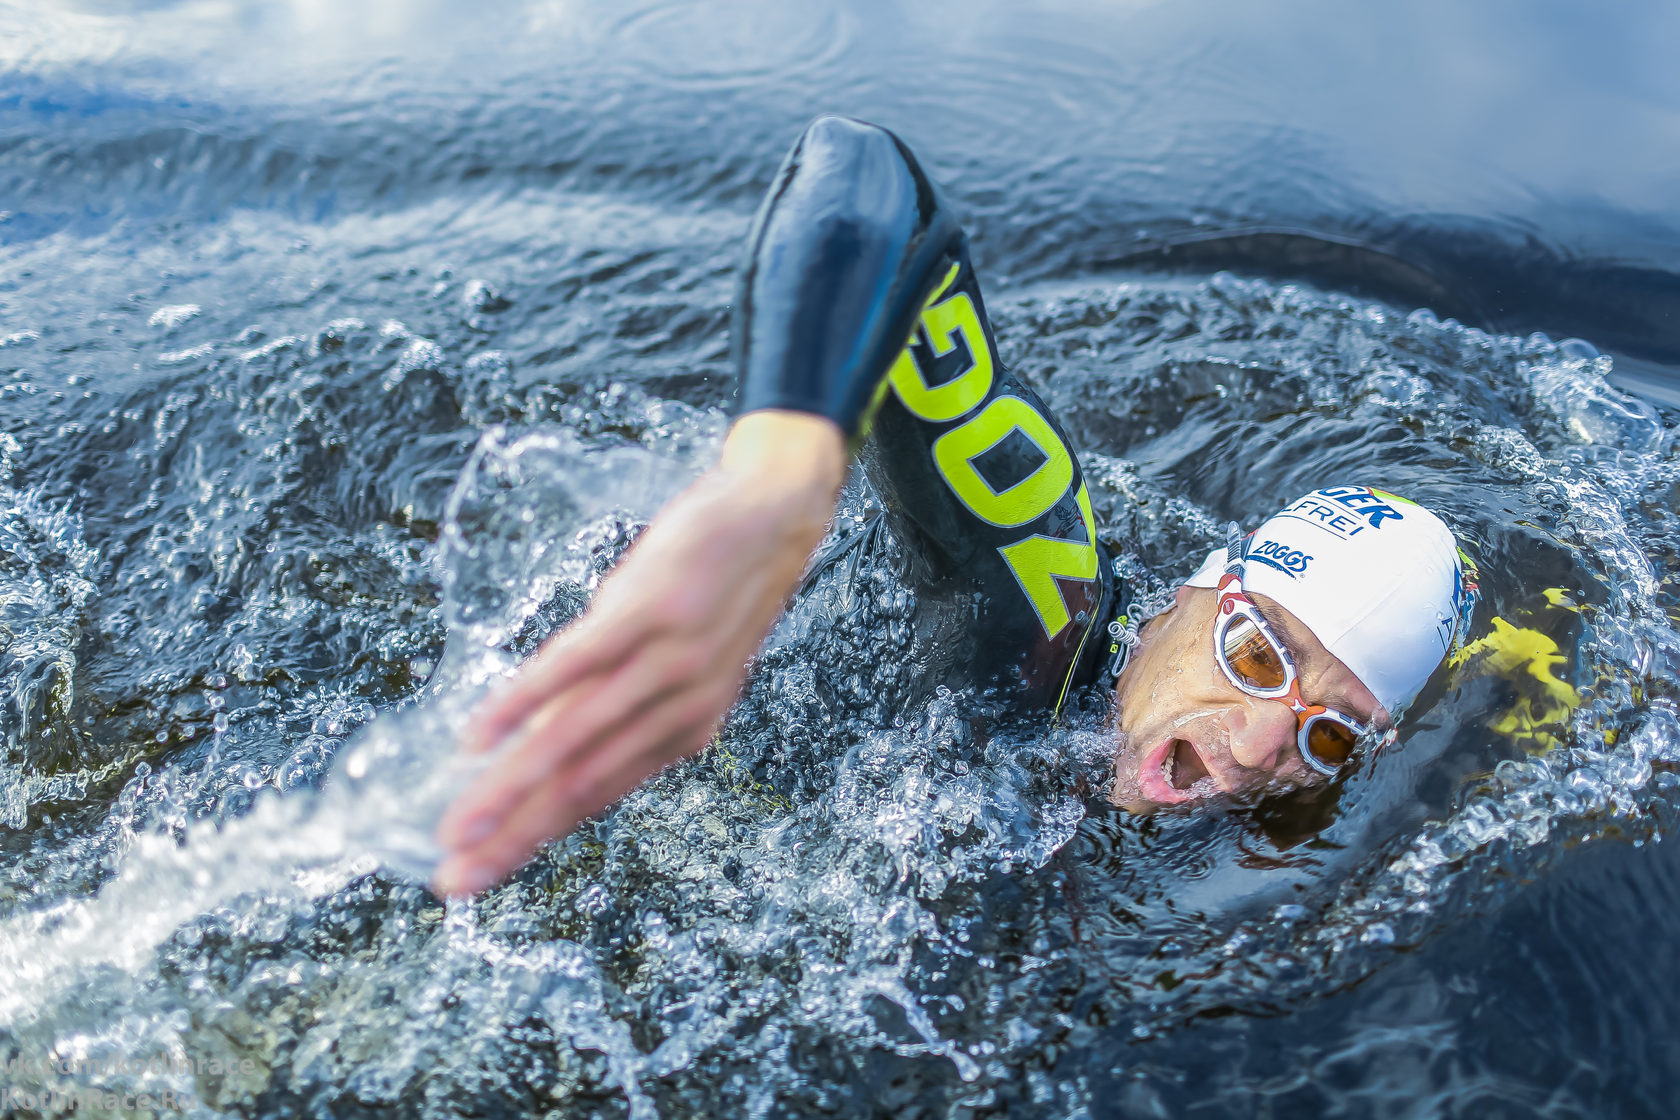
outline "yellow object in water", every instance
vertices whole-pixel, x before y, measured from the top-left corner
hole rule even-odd
[[[1574,611],[1579,608],[1569,592],[1560,588],[1547,588],[1542,592],[1551,606]]]
[[[1496,615],[1491,633],[1461,648],[1450,660],[1454,668],[1477,660],[1479,668],[1517,684],[1520,695],[1518,702],[1489,725],[1491,730],[1523,742],[1532,752],[1544,752],[1561,744],[1556,735],[1566,725],[1570,714],[1582,702],[1576,688],[1558,678],[1554,670],[1568,660],[1553,640],[1536,629],[1516,626]]]

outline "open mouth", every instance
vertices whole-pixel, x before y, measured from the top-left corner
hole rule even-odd
[[[1162,765],[1163,775],[1173,788],[1180,791],[1187,791],[1197,782],[1209,775],[1209,771],[1192,745],[1185,740],[1175,739],[1170,746]]]
[[[1193,802],[1217,794],[1220,789],[1219,783],[1191,740],[1175,737],[1161,739],[1139,760],[1135,771],[1136,793],[1135,805],[1151,807],[1133,810],[1141,811]]]

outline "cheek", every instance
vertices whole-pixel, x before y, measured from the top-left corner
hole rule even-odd
[[[1201,696],[1210,680],[1210,674],[1216,673],[1207,634],[1200,627],[1183,627],[1164,634],[1153,669],[1155,688],[1165,694]]]
[[[1322,786],[1327,783],[1328,779],[1307,767],[1300,764],[1282,767],[1273,777],[1272,783],[1275,790],[1280,793],[1284,793],[1307,790]]]
[[[1133,729],[1159,718],[1169,719],[1180,709],[1195,700],[1201,690],[1198,685],[1211,663],[1201,665],[1196,655],[1198,633],[1195,628],[1177,625],[1169,615],[1157,631],[1150,635],[1122,676],[1117,693],[1123,728]]]

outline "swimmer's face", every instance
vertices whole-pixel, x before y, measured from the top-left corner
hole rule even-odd
[[[1323,783],[1329,780],[1301,759],[1297,745],[1298,718],[1286,703],[1249,696],[1231,684],[1216,663],[1212,638],[1217,591],[1186,586],[1179,589],[1174,606],[1143,627],[1141,644],[1121,674],[1117,685],[1116,726],[1119,738],[1111,800],[1128,811],[1143,812],[1220,797],[1247,799]],[[1330,706],[1372,727],[1386,728],[1389,718],[1372,693],[1291,614],[1264,595],[1250,595],[1295,659],[1305,702]]]

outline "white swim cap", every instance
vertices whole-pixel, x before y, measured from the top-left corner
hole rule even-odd
[[[1295,616],[1372,692],[1393,720],[1414,698],[1450,648],[1462,624],[1467,622],[1475,583],[1468,581],[1453,534],[1440,518],[1425,508],[1393,494],[1361,486],[1337,486],[1313,491],[1266,520],[1248,539],[1244,587],[1269,597]],[[1186,583],[1196,587],[1216,587],[1225,570],[1225,548],[1218,548]]]

